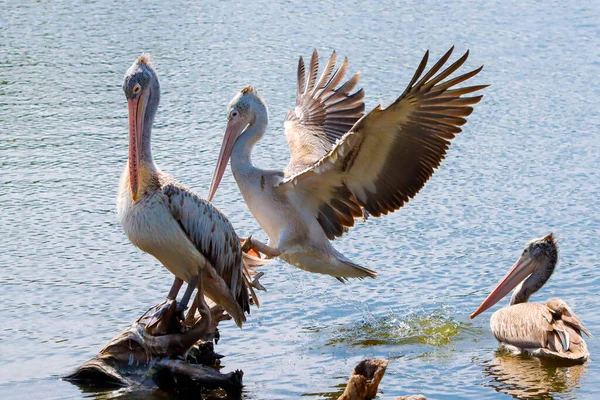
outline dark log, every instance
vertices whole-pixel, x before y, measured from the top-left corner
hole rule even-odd
[[[129,387],[146,391],[150,389],[160,389],[171,392],[194,394],[218,388],[223,389],[230,395],[239,395],[242,388],[242,370],[223,374],[213,367],[223,356],[214,352],[214,346],[219,340],[218,324],[222,321],[231,319],[220,306],[215,305],[211,306],[211,324],[203,320],[197,311],[200,299],[197,294],[186,316],[177,315],[176,311],[177,301],[167,300],[151,308],[129,327],[117,335],[93,358],[62,379],[84,387],[85,392],[90,389]],[[264,274],[254,269],[273,261],[265,259],[259,252],[252,250],[244,254],[244,278],[249,285],[250,302],[258,306],[258,300],[253,289],[265,290],[258,280]]]
[[[222,356],[214,352],[213,340],[218,338],[217,326],[220,321],[230,319],[221,307],[216,305],[211,308],[212,320],[211,326],[206,326],[196,313],[196,309],[193,304],[184,323],[176,315],[176,301],[170,299],[149,310],[129,327],[117,335],[93,358],[62,379],[83,386],[99,388],[126,387],[143,389],[158,388],[169,392],[186,393],[201,393],[205,391],[220,388],[232,394],[241,392],[243,371],[236,371],[224,374],[209,366],[215,364]],[[165,310],[158,323],[152,326],[146,325],[159,309]]]

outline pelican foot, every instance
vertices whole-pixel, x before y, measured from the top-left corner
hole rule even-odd
[[[183,324],[183,321],[184,323],[186,317],[185,314],[185,310],[188,308],[181,308],[178,306],[175,311],[175,316],[179,322]]]
[[[280,256],[281,252],[278,248],[271,247],[257,240],[252,239],[252,234],[242,241],[242,251],[248,254],[261,258],[260,253],[264,254],[267,259],[274,258]]]
[[[251,278],[250,281],[251,286],[258,290],[266,291],[266,289],[259,281],[259,280],[263,275],[264,277],[264,272],[259,272],[252,276],[252,280]]]
[[[188,307],[184,306],[180,303],[177,306],[175,311],[180,320],[186,319],[184,314]]]
[[[174,330],[180,330],[178,326],[178,321],[181,320],[180,316],[177,311],[177,304],[176,300],[170,299],[165,299],[164,301],[152,307],[137,320],[137,323],[144,326],[145,331],[153,336],[165,335]],[[174,321],[177,324],[174,326]]]
[[[242,251],[246,253],[250,253],[253,249],[254,251],[254,247],[252,243],[252,235],[249,235],[248,237],[242,240]]]

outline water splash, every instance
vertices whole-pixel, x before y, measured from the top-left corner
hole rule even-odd
[[[357,326],[342,327],[335,332],[332,339],[327,342],[326,346],[338,345],[342,344],[350,346],[367,347],[383,345],[424,344],[437,347],[451,343],[453,338],[457,336],[465,325],[453,319],[446,308],[441,308],[428,313],[419,312],[400,318],[393,314],[378,318],[373,317]]]

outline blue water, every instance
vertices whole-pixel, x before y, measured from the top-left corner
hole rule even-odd
[[[350,60],[350,72],[361,71],[368,109],[391,101],[402,92],[426,49],[438,58],[454,43],[458,53],[471,49],[466,68],[486,66],[475,82],[491,84],[440,168],[415,199],[395,214],[361,223],[335,245],[349,258],[379,271],[379,279],[343,285],[329,277],[308,274],[280,262],[268,266],[262,282],[268,289],[243,330],[223,323],[218,351],[226,355],[225,370],[244,369],[245,396],[250,399],[335,398],[356,363],[369,356],[391,360],[380,388],[382,400],[418,392],[435,399],[530,397],[534,398],[593,399],[600,384],[600,368],[594,360],[580,367],[556,368],[541,365],[535,360],[496,354],[497,345],[488,328],[489,312],[470,322],[468,317],[515,260],[526,241],[554,230],[561,242],[561,261],[552,279],[532,301],[559,296],[570,304],[592,332],[600,335],[600,318],[597,312],[598,276],[600,124],[600,3],[494,1],[490,2],[353,2],[265,1],[206,4],[201,2],[128,2],[103,0],[77,3],[16,1],[1,6],[0,24],[0,322],[0,398],[81,398],[95,395],[57,379],[97,353],[107,341],[165,295],[172,279],[167,270],[131,245],[116,220],[115,201],[118,178],[127,157],[127,109],[121,86],[123,74],[142,51],[152,52],[162,83],[162,101],[153,134],[153,151],[159,167],[206,195],[224,130],[227,102],[244,85],[253,84],[269,104],[272,126],[253,154],[255,162],[264,167],[285,167],[289,157],[283,131],[283,117],[294,104],[296,58],[317,48],[324,56],[333,49]],[[243,202],[229,171],[215,202],[230,217],[239,234],[265,238]],[[587,340],[593,360],[600,351],[598,339]]]

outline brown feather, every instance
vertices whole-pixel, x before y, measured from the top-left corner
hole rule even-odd
[[[301,95],[304,91],[306,82],[305,81],[305,69],[304,62],[302,57],[299,58],[299,59],[297,75],[297,82],[298,80],[297,87],[297,96]]]
[[[328,81],[335,66],[336,56],[335,50],[333,51],[331,56],[326,66],[323,71],[321,76],[316,86],[312,92],[311,91],[311,96],[315,96],[315,92],[318,90],[323,90],[326,86],[327,81]]]
[[[322,113],[315,105],[317,99],[299,96],[297,103],[313,114],[301,116],[301,121],[293,115],[287,119],[298,124],[286,129],[291,149],[293,141],[299,155],[292,154],[292,160],[285,172],[286,179],[279,185],[285,189],[286,185],[310,198],[307,202],[313,204],[316,197],[319,203],[315,214],[329,238],[343,234],[344,229],[354,225],[355,211],[362,208],[369,214],[377,217],[398,209],[417,194],[443,160],[453,138],[459,132],[473,110],[472,106],[481,100],[481,95],[462,98],[460,96],[482,89],[485,85],[472,86],[456,89],[455,86],[470,79],[480,71],[482,67],[442,82],[463,65],[468,57],[468,52],[444,69],[445,65],[452,53],[453,47],[426,72],[430,52],[426,52],[404,93],[387,108],[377,107],[362,118],[362,107],[349,104],[349,92],[358,82],[358,74],[336,90],[323,90],[324,104],[333,101],[336,105],[335,111],[325,107]],[[319,162],[314,161],[315,151],[308,154],[299,150],[300,139],[291,135],[323,135],[335,147],[321,156]],[[353,205],[348,208],[334,206],[334,198]],[[338,82],[339,69],[330,81]],[[304,144],[311,144],[310,139],[305,139]],[[297,126],[303,126],[301,130],[293,130]],[[323,100],[318,98],[318,103],[323,105]],[[336,107],[341,103],[345,108]],[[322,123],[317,128],[315,122]]]
[[[217,209],[213,205],[173,179],[167,174],[161,172],[158,176],[160,188],[172,215],[188,239],[210,264],[212,268],[204,269],[204,273],[206,295],[225,308],[239,326],[246,320],[244,312],[249,313],[249,289],[242,278],[243,270],[242,254],[240,242],[229,220]],[[201,212],[202,218],[197,217]],[[209,229],[212,233],[206,234]]]
[[[446,77],[456,70],[464,61],[468,55],[468,52],[460,59],[440,74],[435,79],[430,82],[428,82],[440,69],[444,65],[451,55],[454,49],[453,45],[430,70],[423,76],[419,82],[414,85],[415,88],[421,88],[427,81],[428,85],[426,86],[434,86],[429,83],[437,81]]]
[[[343,80],[348,68],[348,62],[345,58],[340,66],[335,70],[336,55],[334,51],[315,86],[318,70],[318,56],[316,50],[312,55],[308,73],[305,75],[304,66],[301,58],[298,68],[298,91],[295,110],[289,112],[286,120],[285,131],[291,154],[291,160],[286,169],[286,174],[291,175],[313,165],[330,151],[337,140],[343,136],[362,117],[364,110],[364,91],[360,90],[351,93],[358,83],[359,75],[355,75],[341,86],[337,87]]]
[[[315,49],[312,54],[308,73],[308,78],[306,86],[305,93],[311,92],[313,90],[314,84],[316,80],[318,72],[318,55],[316,49]]]
[[[582,325],[578,318],[574,324],[572,319],[565,317],[567,313],[572,317],[573,313],[563,300],[553,299],[544,304],[534,303],[521,303],[500,309],[493,314],[490,323],[494,335],[499,342],[533,354],[548,356],[572,360],[584,361],[590,355],[581,333],[587,331]]]
[[[342,81],[344,78],[348,68],[348,59],[346,58],[345,57],[340,66],[333,75],[333,76],[329,82],[328,82],[327,86],[333,89],[337,87]],[[344,90],[344,86],[343,86],[338,89],[339,90],[343,92]],[[328,97],[325,97],[324,101],[328,100]],[[321,96],[321,94],[318,95]]]

